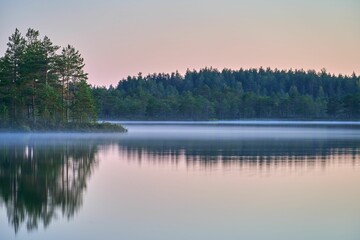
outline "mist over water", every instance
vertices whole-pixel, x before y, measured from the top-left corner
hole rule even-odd
[[[122,122],[129,132],[124,134],[82,134],[72,133],[0,134],[0,239],[80,239],[208,239],[358,239],[360,215],[360,126],[356,123],[298,122],[227,122]]]

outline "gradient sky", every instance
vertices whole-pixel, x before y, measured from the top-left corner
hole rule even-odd
[[[172,72],[176,70],[183,74],[188,69],[198,69],[204,67],[229,68],[233,69],[267,67],[283,69],[298,68],[319,70],[325,68],[332,73],[350,74],[354,72],[360,75],[360,0],[180,0],[85,0],[81,1],[69,0],[22,0],[0,0],[0,55],[5,52],[8,38],[17,27],[24,34],[29,27],[39,30],[42,35],[47,35],[56,44],[63,46],[69,43],[77,48],[85,59],[86,70],[89,74],[89,83],[97,85],[116,85],[119,80],[129,75],[136,75],[139,71],[144,74],[158,72]]]

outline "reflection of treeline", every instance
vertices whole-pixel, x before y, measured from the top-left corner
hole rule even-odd
[[[83,193],[86,187],[86,180],[89,177],[96,162],[95,156],[97,149],[95,145],[84,145],[78,144],[64,143],[56,145],[42,145],[30,144],[26,145],[4,146],[0,147],[0,201],[4,202],[7,211],[9,223],[13,226],[16,233],[21,225],[25,224],[28,230],[36,229],[41,222],[45,227],[49,225],[54,218],[60,214],[68,218],[72,217],[81,206]]]
[[[120,81],[116,88],[97,88],[93,89],[100,112],[100,117],[118,119],[201,119],[231,119],[254,118],[323,118],[327,117],[336,118],[360,118],[360,79],[355,74],[351,76],[332,75],[323,70],[319,73],[312,71],[295,70],[283,71],[267,69],[231,70],[226,69],[222,71],[206,68],[199,71],[187,71],[184,76],[177,73],[167,74],[156,74],[145,76],[139,75],[135,77],[129,77]]]
[[[349,159],[355,163],[360,163],[360,144],[358,141],[344,140],[301,140],[263,141],[259,140],[229,141],[153,141],[132,142],[132,141],[123,142],[119,145],[120,151],[128,160],[132,161],[156,163],[178,164],[184,160],[187,166],[199,165],[204,167],[218,164],[227,165],[251,165],[258,166],[267,165],[280,166],[284,164],[293,164],[297,165],[312,164],[330,164],[334,161],[339,162],[343,161],[348,163]]]

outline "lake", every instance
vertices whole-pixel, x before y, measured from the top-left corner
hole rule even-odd
[[[122,122],[129,132],[125,134],[0,134],[0,239],[152,239],[156,240],[167,239],[287,239],[329,239],[360,240],[360,124],[356,122],[340,122],[220,121],[216,122]]]

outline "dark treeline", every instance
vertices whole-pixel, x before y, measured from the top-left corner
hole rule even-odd
[[[17,28],[15,33],[10,36],[7,45],[7,49],[4,56],[0,58],[0,128],[39,129],[50,129],[71,123],[88,123],[96,120],[96,110],[90,86],[87,83],[87,73],[83,71],[84,61],[79,52],[73,47],[69,45],[61,49],[60,47],[53,44],[47,36],[40,38],[39,30],[29,29],[24,37]]]
[[[360,78],[354,74],[352,76],[332,75],[323,70],[321,72],[297,70],[284,71],[267,69],[231,70],[225,68],[222,72],[212,68],[206,68],[199,71],[189,71],[183,76],[178,73],[166,74],[154,74],[146,76],[140,75],[121,80],[116,88],[112,87],[108,88],[100,87],[92,88],[98,106],[101,119],[133,119],[156,120],[198,120],[221,119],[269,118],[300,119],[360,119]]]

